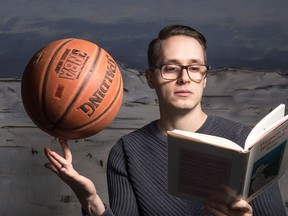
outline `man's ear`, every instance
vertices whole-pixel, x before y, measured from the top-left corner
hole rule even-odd
[[[146,79],[148,84],[151,89],[154,89],[154,83],[153,78],[154,72],[150,69],[146,69],[145,73]]]
[[[207,75],[206,78],[204,80],[204,84],[203,88],[205,88],[207,83]]]

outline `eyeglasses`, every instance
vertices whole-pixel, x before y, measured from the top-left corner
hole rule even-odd
[[[207,72],[210,68],[211,67],[206,65],[200,64],[185,65],[173,64],[162,64],[151,68],[154,69],[160,69],[160,72],[163,79],[168,80],[175,80],[179,78],[180,77],[183,70],[185,68],[190,79],[191,80],[195,82],[199,83],[204,79],[206,78],[207,74]]]

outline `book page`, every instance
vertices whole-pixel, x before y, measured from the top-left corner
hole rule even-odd
[[[246,200],[251,200],[255,198],[258,194],[271,184],[280,178],[285,172],[287,166],[288,158],[288,116],[284,116],[284,121],[276,126],[273,132],[267,134],[254,145],[250,152],[249,162],[249,166],[247,168],[247,173],[245,178],[244,193],[245,197],[249,198]]]
[[[282,118],[284,117],[285,111],[285,104],[281,104],[263,118],[252,130],[248,136],[246,140],[244,149],[247,150],[251,148],[263,135],[270,131],[274,128],[280,123]]]
[[[185,139],[194,140],[211,145],[218,146],[222,148],[231,149],[241,152],[243,152],[243,148],[237,144],[230,140],[220,137],[204,134],[202,134],[186,131],[174,129],[173,131],[169,131],[168,133],[173,134],[176,136],[181,137]]]

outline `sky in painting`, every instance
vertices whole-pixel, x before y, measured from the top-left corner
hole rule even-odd
[[[34,53],[43,46],[55,40],[65,38],[82,38],[98,44],[112,55],[118,61],[129,67],[144,71],[147,66],[146,55],[147,46],[151,39],[155,37],[160,29],[169,24],[179,23],[191,26],[204,34],[208,41],[208,63],[214,68],[230,67],[257,70],[276,70],[288,75],[288,0],[238,0],[234,1],[228,0],[177,0],[147,0],[143,1],[127,0],[48,0],[0,0],[0,77],[16,77],[20,78],[27,63]]]

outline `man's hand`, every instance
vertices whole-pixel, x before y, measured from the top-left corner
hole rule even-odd
[[[76,171],[74,169],[72,165],[72,154],[67,142],[63,140],[58,140],[62,148],[63,153],[63,157],[57,153],[47,148],[44,149],[46,155],[50,162],[44,165],[51,170],[63,180],[74,192],[81,204],[84,210],[90,215],[101,215],[105,211],[105,207],[100,198],[97,194],[96,188],[91,180],[81,175]]]
[[[232,203],[228,205],[220,202],[210,200],[205,203],[205,207],[206,211],[214,216],[252,216],[252,208],[247,201],[246,201],[242,199],[239,199],[232,202]]]

